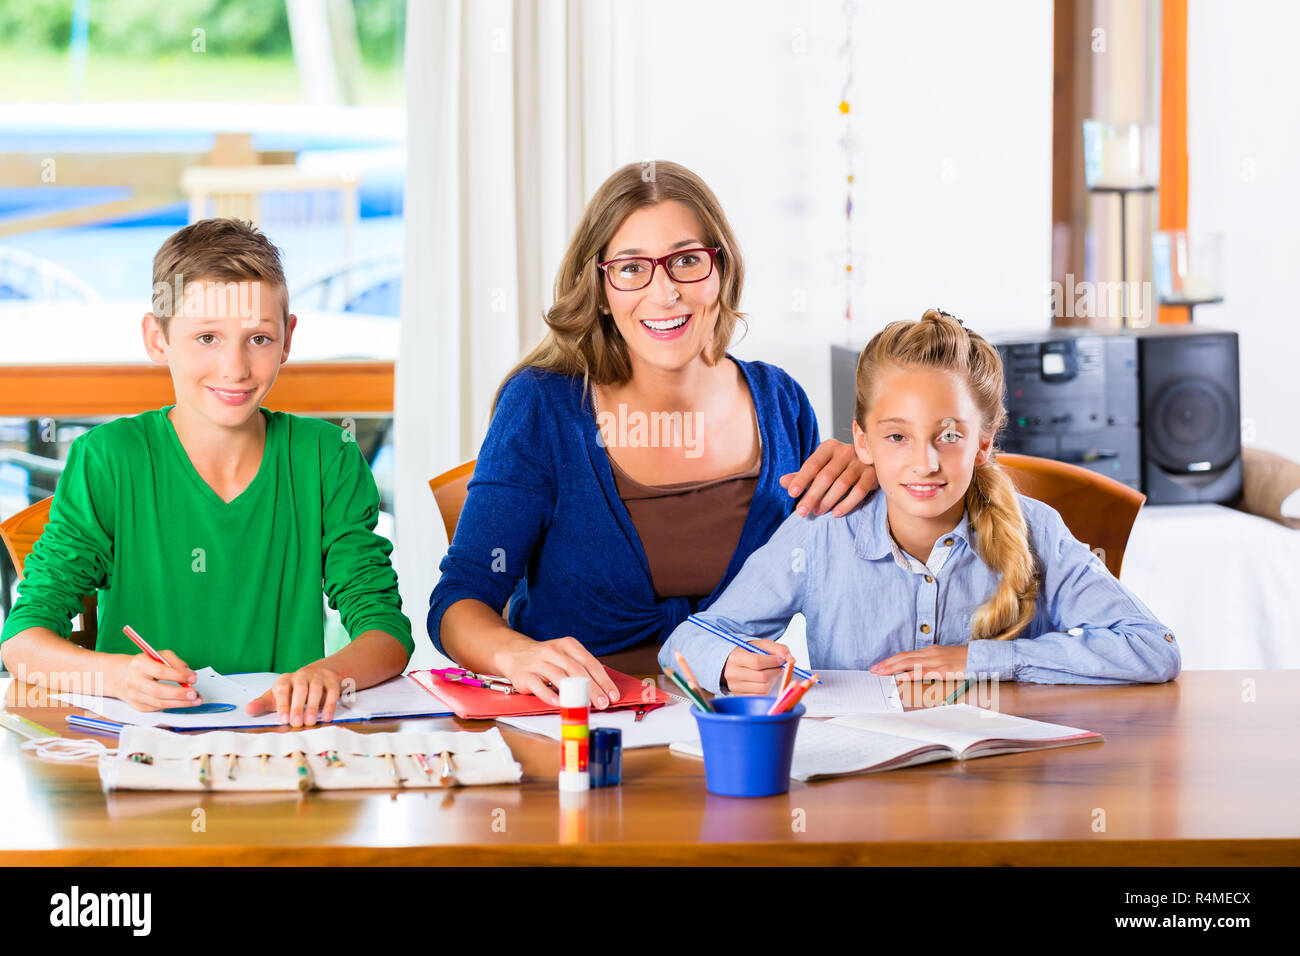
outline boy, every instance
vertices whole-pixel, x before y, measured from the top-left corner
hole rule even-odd
[[[145,348],[152,361],[170,368],[176,404],[98,426],[73,442],[44,533],[27,559],[16,605],[0,633],[0,657],[14,676],[56,691],[75,690],[118,697],[143,711],[198,704],[190,662],[222,672],[280,671],[276,685],[247,707],[251,715],[273,711],[293,727],[331,720],[344,680],[358,690],[402,673],[413,649],[409,620],[402,614],[389,542],[374,533],[379,501],[373,477],[354,440],[333,424],[260,408],[289,352],[294,328],[279,253],[260,231],[236,219],[206,219],[180,230],[165,241],[154,259],[154,309],[141,321]],[[98,587],[99,627],[95,650],[82,649],[65,640],[82,595]],[[321,583],[353,640],[324,659]],[[129,624],[169,662],[166,666],[139,652],[122,631]]]

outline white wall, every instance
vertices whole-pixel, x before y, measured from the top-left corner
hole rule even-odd
[[[648,7],[632,4],[616,23],[635,65],[624,73],[637,105],[636,121],[618,130],[619,163],[652,158],[674,159],[697,171],[715,190],[738,234],[748,271],[743,309],[751,315],[750,333],[732,350],[741,357],[779,363],[806,387],[817,409],[824,435],[830,435],[829,344],[851,339],[858,345],[889,320],[918,318],[925,307],[940,305],[980,330],[1047,326],[1046,292],[1050,275],[1052,4],[1029,0],[999,3],[995,16],[984,5],[945,0],[937,3],[861,2],[854,23],[853,127],[857,144],[853,245],[856,280],[853,329],[844,321],[845,180],[844,119],[838,108],[847,68],[842,0],[795,4],[766,0],[666,1]],[[702,105],[690,109],[692,83],[708,89]]]
[[[1193,0],[1189,5],[1188,49],[1189,229],[1225,233],[1224,262],[1225,303],[1197,309],[1197,323],[1239,332],[1242,387],[1243,439],[1300,461],[1300,430],[1294,422],[1300,391],[1300,304],[1292,287],[1300,266],[1300,66],[1295,54],[1295,37],[1300,31],[1300,4],[1246,0],[1230,4],[1214,0]]]

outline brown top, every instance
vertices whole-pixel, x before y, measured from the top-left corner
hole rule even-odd
[[[643,545],[650,567],[652,582],[657,597],[702,597],[710,595],[724,576],[737,547],[761,469],[761,460],[745,473],[710,480],[651,486],[633,480],[609,457],[617,490],[624,502]]]
[[[680,597],[700,598],[711,594],[725,575],[737,547],[761,471],[763,457],[760,437],[756,464],[745,472],[708,480],[648,486],[630,477],[606,450],[617,490],[624,503],[645,550],[657,598]],[[594,413],[600,414],[594,386],[591,390]],[[760,434],[755,408],[755,435]]]

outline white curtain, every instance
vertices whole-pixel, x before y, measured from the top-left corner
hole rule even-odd
[[[505,372],[541,338],[556,268],[588,196],[615,167],[613,5],[593,0],[439,0],[408,4],[405,57],[408,121],[408,156],[405,204],[406,244],[399,356],[396,373],[394,441],[396,456],[396,555],[404,608],[412,622],[418,646],[410,667],[427,667],[436,659],[425,632],[428,600],[447,541],[427,480],[474,456],[486,430],[492,398]]]

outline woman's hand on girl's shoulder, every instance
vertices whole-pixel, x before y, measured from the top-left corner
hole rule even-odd
[[[860,461],[853,445],[828,438],[810,455],[797,472],[781,476],[778,483],[794,497],[800,499],[795,511],[802,515],[814,514],[821,515],[831,510],[836,518],[847,514],[859,505],[878,485],[874,468]]]

